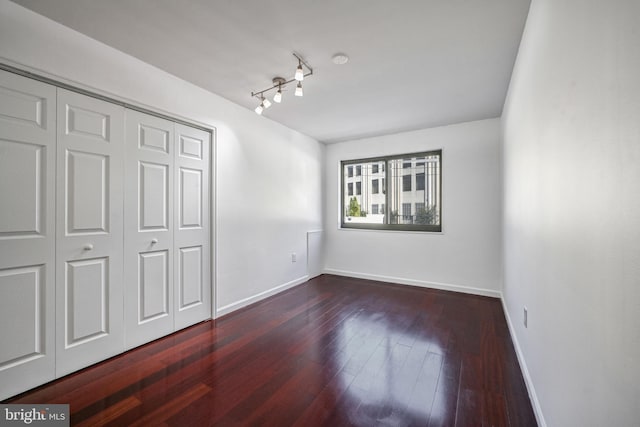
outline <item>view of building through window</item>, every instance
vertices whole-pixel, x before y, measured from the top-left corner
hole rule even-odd
[[[441,231],[441,159],[442,153],[439,151],[342,162],[343,211],[342,226],[354,228],[370,228]]]

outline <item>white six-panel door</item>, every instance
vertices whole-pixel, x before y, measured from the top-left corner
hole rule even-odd
[[[57,159],[58,170],[57,178],[56,301],[56,339],[57,343],[56,374],[60,376],[124,351],[122,258],[123,240],[123,180],[124,108],[119,106],[58,88]]]
[[[125,194],[125,258],[124,262],[125,300],[125,332],[127,348],[131,348],[168,334],[174,331],[174,297],[173,284],[174,258],[173,241],[174,219],[174,123],[169,121],[128,109],[126,113]]]
[[[209,171],[210,133],[175,123],[175,148],[176,154],[175,171],[176,177],[175,228],[174,235],[176,264],[175,273],[175,303],[177,310],[175,316],[175,329],[180,329],[211,317],[210,252],[209,244],[210,238],[209,217],[210,213],[209,200]]]
[[[2,71],[0,75],[0,400],[48,381],[54,379],[55,347],[54,335],[55,293],[54,265],[55,257],[55,143],[56,91],[55,87]]]

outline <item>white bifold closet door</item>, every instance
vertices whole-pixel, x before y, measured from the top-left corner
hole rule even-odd
[[[56,309],[57,346],[56,363],[56,375],[60,376],[124,351],[122,256],[123,242],[123,180],[124,107],[119,106],[58,88],[57,174]]]
[[[134,347],[211,317],[211,295],[209,249],[209,164],[210,134],[205,132],[132,110],[126,110],[125,191],[125,258],[124,262],[125,304],[125,335],[127,348]]]
[[[174,254],[173,247],[174,231],[174,123],[163,119],[134,111],[126,110],[125,210],[125,254],[124,269],[125,291],[125,332],[127,348],[131,348],[174,332],[174,292],[173,288]]]
[[[0,399],[3,399],[211,317],[210,242],[210,202],[209,198],[211,134],[200,130],[0,70]]]
[[[52,86],[0,70],[0,400],[53,379],[55,359],[55,276],[55,183],[56,157],[55,147],[56,89]]]
[[[210,244],[210,215],[209,190],[210,174],[209,163],[211,135],[207,132],[175,123],[175,138],[176,156],[175,160],[176,190],[174,243],[175,247],[175,305],[177,309],[175,317],[176,330],[180,329],[211,317]]]

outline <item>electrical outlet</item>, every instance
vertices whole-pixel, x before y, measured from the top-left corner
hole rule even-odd
[[[526,306],[525,306],[523,310],[523,322],[526,329],[528,326],[528,310]]]
[[[293,263],[297,262],[297,258],[296,253],[292,253],[291,256],[291,262]]]

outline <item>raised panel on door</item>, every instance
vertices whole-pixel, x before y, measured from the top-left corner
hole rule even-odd
[[[125,284],[125,336],[128,349],[168,334],[174,331],[173,252],[173,183],[174,151],[173,147],[174,123],[159,118],[127,109],[126,114],[125,176],[127,184],[125,191],[125,216],[124,220],[125,240],[124,280]]]
[[[123,238],[122,214],[123,210],[123,179],[124,108],[116,105],[58,88],[57,111],[57,185],[56,296],[57,305],[56,318],[56,375],[61,376],[124,351],[122,258]]]
[[[139,253],[139,274],[137,290],[138,308],[137,323],[142,324],[156,320],[170,315],[169,299],[170,287],[168,272],[169,270],[169,250],[152,251]]]
[[[204,299],[203,294],[203,269],[204,265],[203,254],[203,246],[195,246],[191,247],[183,247],[179,249],[179,307],[182,311],[192,306],[196,306],[202,303]]]
[[[69,149],[66,153],[65,163],[66,173],[65,191],[66,195],[65,218],[66,236],[82,234],[109,233],[109,198],[111,189],[109,179],[109,155],[98,153],[81,152]]]
[[[53,213],[55,205],[55,87],[4,71],[0,71],[0,400],[1,400],[53,379],[55,370],[54,318],[55,308],[55,219]]]
[[[175,321],[176,329],[180,329],[211,317],[210,244],[210,218],[209,185],[210,178],[209,155],[212,137],[209,133],[182,125],[176,123],[176,213],[174,237],[176,258],[175,286],[176,317]]]
[[[108,256],[98,258],[70,261],[66,262],[65,283],[65,293],[66,297],[65,306],[65,347],[70,348],[101,338],[109,334],[109,282],[108,278],[109,260]]]

